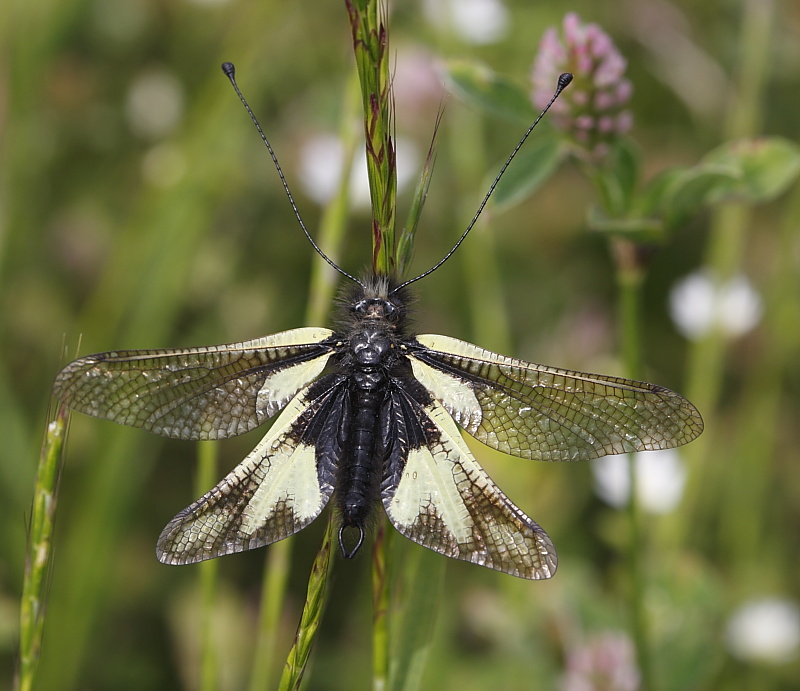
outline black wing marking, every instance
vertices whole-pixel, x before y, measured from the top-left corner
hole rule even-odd
[[[318,328],[300,328],[249,341],[203,348],[119,351],[86,356],[70,363],[58,375],[54,384],[54,394],[72,408],[86,414],[145,429],[163,436],[183,439],[214,440],[238,435],[253,429],[275,414],[302,388],[321,373],[332,353],[331,348],[319,343],[332,335],[330,330]]]
[[[175,516],[163,530],[157,544],[157,558],[164,563],[185,564],[268,545],[296,533],[315,519],[327,504],[334,490],[334,470],[341,453],[337,437],[341,419],[347,414],[348,396],[341,377],[329,374],[294,397],[261,442],[240,464],[209,492]]]
[[[549,461],[582,460],[613,454],[670,448],[687,443],[702,433],[703,421],[697,409],[688,401],[671,390],[655,385],[621,378],[577,372],[538,365],[497,354],[456,339],[439,335],[418,336],[422,348],[410,347],[408,352],[415,377],[438,399],[465,430],[482,442],[500,451],[520,457]]]
[[[467,448],[454,421],[437,400],[421,401],[409,391],[398,388],[390,399],[388,459],[382,486],[382,501],[390,521],[398,531],[415,542],[444,555],[478,564],[519,577],[531,579],[548,579],[555,573],[557,562],[554,546],[544,530],[515,506],[491,480]]]

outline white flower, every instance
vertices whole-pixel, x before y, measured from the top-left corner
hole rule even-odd
[[[730,652],[737,657],[744,660],[778,663],[787,662],[797,658],[800,647],[800,608],[795,602],[778,598],[763,598],[749,601],[737,609],[731,617],[726,628],[726,640]]]
[[[478,45],[495,43],[502,39],[507,31],[509,23],[509,12],[501,0],[425,0],[424,9],[428,20],[433,26],[449,25],[464,41]]]
[[[126,114],[134,133],[147,139],[159,139],[169,134],[182,118],[184,107],[184,98],[182,85],[174,75],[164,70],[152,70],[141,74],[135,78],[128,91],[126,102]]]
[[[306,195],[322,206],[334,196],[338,187],[343,167],[344,150],[340,139],[333,135],[327,134],[319,134],[305,142],[300,150],[299,173],[302,186]]]
[[[738,275],[721,285],[707,270],[700,270],[689,275],[677,282],[670,292],[670,313],[678,329],[683,335],[692,340],[698,340],[716,328],[729,337],[741,336],[755,327],[760,320],[762,313],[762,305],[761,298],[744,275]]]
[[[329,134],[319,134],[308,140],[302,147],[300,153],[300,178],[305,194],[322,206],[327,203],[337,192],[344,165],[345,151],[339,138]],[[419,158],[418,149],[413,142],[401,137],[395,140],[397,164],[397,181],[398,191],[402,190],[418,174]],[[350,178],[350,200],[355,208],[369,208],[370,196],[365,153],[362,146],[356,150]]]
[[[686,471],[679,454],[674,448],[665,450],[607,456],[592,461],[592,467],[597,495],[607,503],[616,508],[623,508],[628,504],[630,495],[629,461],[636,462],[637,489],[637,498],[643,508],[651,513],[664,514],[673,510],[681,500],[686,480]]]

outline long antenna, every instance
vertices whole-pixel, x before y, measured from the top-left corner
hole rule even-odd
[[[335,270],[347,278],[364,287],[362,282],[341,268],[321,250],[307,229],[298,210],[282,169],[274,152],[256,117],[250,107],[239,88],[235,79],[235,66],[230,62],[224,62],[221,69],[229,79],[238,96],[248,113],[269,153],[272,159],[292,208],[302,230],[316,252]]]
[[[565,88],[569,85],[573,78],[572,73],[562,73],[558,79],[556,91],[549,102],[523,136],[500,170],[482,201],[477,211],[466,229],[460,238],[446,255],[436,264],[431,268],[419,275],[406,281],[393,289],[393,293],[431,274],[446,262],[455,252],[473,228],[504,173],[533,130]]]

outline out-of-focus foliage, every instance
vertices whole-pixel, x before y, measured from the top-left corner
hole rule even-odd
[[[3,62],[0,166],[0,418],[0,651],[5,679],[13,671],[28,514],[52,378],[79,351],[209,344],[245,339],[302,325],[314,255],[299,231],[267,155],[218,65],[231,59],[239,81],[272,141],[312,233],[320,218],[318,179],[342,164],[333,156],[307,160],[311,145],[338,131],[346,86],[355,68],[344,2],[173,2],[8,2],[0,11]],[[645,294],[647,379],[682,391],[700,407],[708,425],[702,438],[681,453],[687,479],[681,502],[667,514],[644,514],[646,601],[659,689],[792,689],[800,675],[796,652],[763,654],[770,632],[789,629],[800,598],[800,478],[798,417],[800,413],[800,195],[795,184],[766,206],[740,207],[741,200],[781,186],[756,151],[750,165],[764,169],[757,190],[731,185],[732,201],[719,210],[681,215],[650,260]],[[732,140],[763,134],[797,142],[800,7],[760,0],[705,4],[648,0],[602,4],[583,0],[572,5],[505,0],[505,14],[477,22],[443,11],[451,2],[393,2],[390,22],[398,147],[398,220],[406,217],[414,179],[422,165],[443,94],[443,63],[482,64],[527,90],[538,41],[567,8],[604,27],[627,60],[637,157],[623,159],[648,181],[674,166],[729,166]],[[77,416],[72,420],[61,484],[39,688],[193,689],[199,674],[197,629],[198,575],[193,567],[163,567],[154,557],[155,540],[167,520],[192,500],[196,447]],[[591,466],[530,463],[474,447],[497,484],[548,530],[560,552],[559,573],[548,583],[523,582],[465,564],[447,563],[441,606],[421,688],[550,688],[581,675],[584,663],[612,658],[628,673],[625,550],[627,524],[622,513],[595,496]],[[502,212],[492,207],[453,260],[417,286],[416,325],[421,332],[444,333],[533,361],[586,370],[618,372],[613,269],[604,243],[586,229],[594,192],[575,168],[565,165],[533,195]],[[495,172],[525,129],[518,116],[488,115],[461,100],[464,83],[446,100],[432,180],[416,240],[414,267],[421,272],[437,261],[461,234]],[[309,689],[363,688],[370,674],[370,562],[367,550],[355,563],[336,560],[330,603],[314,649]],[[760,299],[760,322],[735,338],[720,327],[687,342],[669,318],[669,294],[680,279],[707,265],[724,267],[724,280],[743,275]],[[249,670],[264,550],[220,560],[221,589],[215,621],[223,689],[244,688]],[[298,535],[276,659],[288,653],[324,520]],[[350,234],[339,262],[351,272],[369,265],[371,228],[354,179]],[[253,447],[257,433],[221,444],[221,475]],[[763,20],[770,23],[768,44],[752,60],[748,41]],[[402,557],[418,549],[393,535],[394,564],[426,562]],[[740,607],[770,598],[786,606],[754,610]],[[401,566],[395,566],[397,601],[404,600]],[[397,659],[413,659],[414,645],[402,645]]]

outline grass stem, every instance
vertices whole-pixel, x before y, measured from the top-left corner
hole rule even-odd
[[[28,548],[24,574],[20,616],[20,641],[19,664],[14,687],[19,691],[30,691],[33,687],[40,654],[45,618],[48,583],[47,577],[51,563],[53,530],[57,503],[57,492],[63,448],[67,430],[69,415],[65,406],[60,405],[52,422],[48,425],[41,451],[35,486],[29,527]]]
[[[390,533],[387,529],[387,521],[383,518],[373,543],[372,562],[373,624],[373,680],[372,687],[373,691],[384,691],[387,686],[389,671],[389,577],[387,571],[387,545]]]
[[[635,379],[641,379],[641,290],[645,273],[638,246],[626,239],[614,238],[612,244],[617,276],[620,347],[626,376]],[[641,560],[643,548],[640,508],[637,494],[638,478],[635,457],[628,455],[628,464],[630,493],[627,513],[629,526],[628,561],[630,572],[630,598],[629,603],[632,631],[641,677],[641,687],[643,691],[653,691],[655,687],[645,602],[645,581]]]
[[[215,639],[215,613],[218,600],[219,565],[217,560],[213,559],[202,562],[199,566],[199,575],[201,598],[200,627],[200,654],[201,666],[199,687],[201,691],[213,691],[219,687],[219,665],[218,652]],[[214,485],[217,476],[218,444],[202,442],[197,444],[197,478],[195,486],[197,496],[201,496],[210,487]]]
[[[315,637],[321,621],[330,577],[332,570],[332,540],[335,515],[331,512],[320,549],[314,561],[309,579],[306,599],[300,623],[296,632],[294,642],[286,661],[279,686],[280,691],[293,691],[299,689],[308,664]]]

